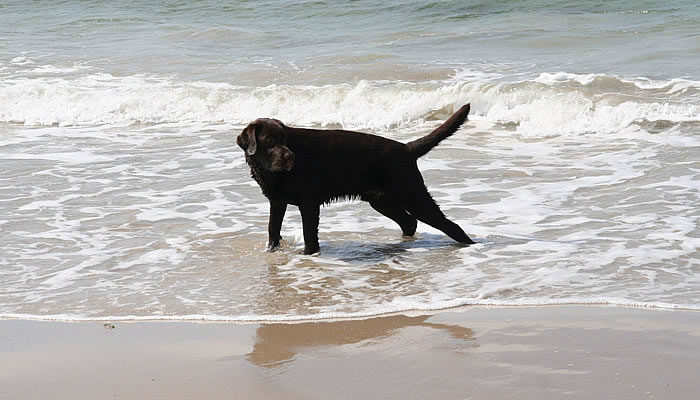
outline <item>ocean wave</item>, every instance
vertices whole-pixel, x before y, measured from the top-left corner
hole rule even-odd
[[[662,121],[674,124],[700,122],[700,82],[678,79],[662,81],[639,78],[630,79],[598,74],[579,75],[562,73],[543,73],[535,79],[507,82],[498,81],[490,74],[457,74],[461,79],[439,82],[367,81],[320,86],[298,85],[271,85],[263,87],[248,87],[224,83],[182,81],[172,77],[137,75],[120,77],[102,73],[95,73],[79,77],[12,78],[0,82],[0,122],[33,126],[83,126],[205,122],[243,124],[262,116],[279,118],[289,124],[308,126],[337,126],[352,129],[385,130],[395,127],[413,126],[444,118],[463,103],[472,102],[473,118],[510,126],[524,135],[550,135],[592,133],[613,133],[635,124]]]

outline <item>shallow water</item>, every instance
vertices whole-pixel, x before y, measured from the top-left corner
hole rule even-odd
[[[588,303],[695,309],[700,306],[698,195],[700,172],[699,7],[690,1],[659,5],[612,1],[594,9],[577,3],[520,2],[503,4],[446,2],[429,5],[357,2],[353,7],[289,2],[197,5],[172,1],[152,9],[136,1],[128,6],[67,1],[38,10],[20,3],[4,5],[0,16],[0,76],[0,317],[83,319],[138,319],[285,320],[372,315],[412,309],[427,310],[467,304],[537,304]],[[404,239],[395,225],[360,202],[333,204],[321,210],[321,255],[303,257],[300,216],[293,206],[284,222],[282,251],[266,254],[267,202],[251,177],[235,138],[248,121],[261,116],[276,117],[291,125],[356,129],[405,142],[426,134],[465,102],[472,102],[472,116],[462,129],[418,162],[428,187],[444,212],[478,242],[462,248],[438,231],[420,223],[416,238]]]

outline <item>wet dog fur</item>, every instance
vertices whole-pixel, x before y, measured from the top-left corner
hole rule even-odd
[[[419,220],[440,230],[459,243],[468,244],[474,243],[459,226],[447,219],[428,192],[417,166],[417,160],[458,129],[467,118],[470,107],[467,103],[444,123],[426,136],[405,144],[375,135],[343,130],[321,130],[290,127],[275,119],[261,118],[249,124],[237,138],[237,143],[243,150],[253,178],[257,181],[270,204],[268,250],[279,248],[281,226],[288,204],[298,206],[302,217],[305,255],[319,252],[318,230],[320,206],[337,200],[356,198],[369,202],[371,207],[397,223],[406,237],[414,235]]]

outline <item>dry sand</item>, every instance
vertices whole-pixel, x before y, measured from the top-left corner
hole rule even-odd
[[[563,306],[559,307],[465,308],[428,315],[397,315],[364,320],[287,324],[255,324],[164,322],[113,323],[83,322],[77,323],[0,320],[0,399],[421,399],[700,399],[700,312],[651,310],[627,308]]]

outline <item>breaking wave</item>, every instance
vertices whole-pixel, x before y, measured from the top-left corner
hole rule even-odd
[[[320,86],[296,85],[273,85],[262,87],[249,87],[226,83],[183,81],[173,77],[138,75],[120,77],[103,73],[94,73],[77,77],[51,76],[6,79],[0,82],[0,122],[30,126],[81,126],[208,122],[242,124],[262,116],[279,118],[289,124],[308,126],[336,126],[352,129],[386,130],[395,127],[406,127],[444,118],[463,103],[472,102],[472,119],[504,125],[526,135],[550,135],[617,132],[631,125],[674,125],[700,122],[700,82],[680,79],[657,81],[644,78],[628,79],[606,75],[562,73],[543,73],[534,79],[508,82],[493,79],[461,80],[459,72],[455,79],[420,83],[397,81],[366,81]]]

